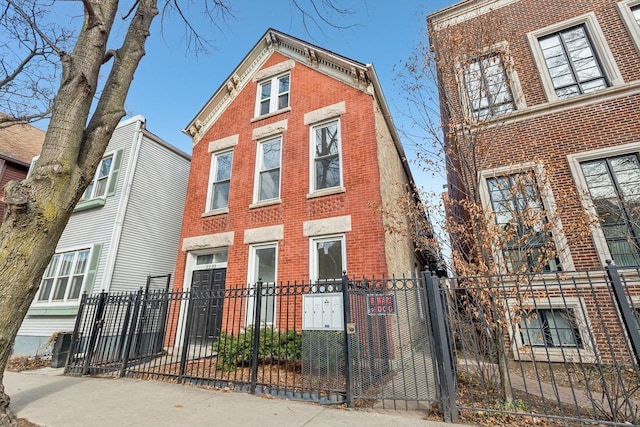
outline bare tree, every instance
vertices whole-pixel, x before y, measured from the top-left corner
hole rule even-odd
[[[93,177],[115,128],[125,114],[124,103],[136,70],[145,52],[145,45],[154,18],[161,12],[163,17],[176,17],[185,27],[186,45],[196,52],[204,52],[209,44],[188,19],[189,8],[194,3],[174,0],[135,0],[124,2],[116,0],[83,0],[71,4],[82,9],[82,26],[75,32],[46,22],[46,13],[54,4],[37,0],[7,0],[0,17],[0,27],[11,40],[0,46],[0,66],[2,70],[0,89],[0,107],[6,109],[15,120],[24,122],[50,115],[50,121],[41,154],[28,178],[20,182],[9,182],[5,188],[6,215],[0,230],[0,379],[19,328],[38,289],[41,277],[75,206]],[[331,22],[325,11],[343,13],[334,0],[310,0],[305,4],[292,0],[293,8],[327,23]],[[230,1],[210,0],[201,5],[216,26],[230,11]],[[16,421],[9,408],[9,399],[0,380],[0,426],[11,425]],[[113,25],[119,17],[127,23],[127,33],[119,40],[112,33]],[[99,78],[100,73],[109,73],[103,83]],[[59,76],[59,88],[52,89],[54,81]],[[72,50],[67,45],[74,42]]]

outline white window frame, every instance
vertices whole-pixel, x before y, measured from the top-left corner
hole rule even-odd
[[[93,246],[78,246],[56,251],[49,263],[40,282],[40,287],[34,302],[34,306],[67,304],[72,303],[78,303],[85,289],[91,261],[93,253]],[[68,281],[63,299],[53,299],[58,287],[58,281],[60,277],[60,270],[62,266],[62,259],[65,254],[73,254],[73,258],[68,275]],[[75,269],[77,265],[78,257],[78,253],[87,251],[87,256],[85,262],[85,269],[82,275],[82,281],[77,298],[70,299],[69,295],[72,285]],[[41,294],[44,290],[43,283],[50,278],[53,280],[47,299],[41,299]],[[55,269],[54,275],[50,276],[47,275],[52,259],[57,256],[59,257]]]
[[[250,290],[254,289],[255,285],[259,279],[257,269],[257,250],[262,249],[275,248],[275,255],[274,282],[263,282],[263,295],[267,290],[267,286],[277,287],[278,267],[278,255],[279,253],[278,242],[268,242],[249,246],[249,253],[247,283]],[[246,325],[248,328],[254,324],[254,297],[250,291],[247,298]],[[261,321],[261,326],[275,327],[277,319],[277,305],[278,299],[276,295],[273,295],[273,319],[270,321]],[[270,297],[263,297],[262,304],[269,301]],[[264,305],[261,307],[264,309]]]
[[[486,170],[479,172],[479,185],[481,202],[484,210],[487,215],[492,215],[493,211],[487,180],[491,178],[528,172],[532,170],[535,174],[541,199],[547,216],[547,220],[551,222],[551,229],[553,240],[555,244],[562,271],[572,271],[575,269],[567,241],[562,229],[562,224],[557,212],[557,206],[549,183],[545,178],[545,171],[542,165],[531,162],[527,162],[522,164],[508,166]],[[503,256],[502,247],[492,244],[492,251],[494,258],[497,262],[502,273],[507,275],[506,263]]]
[[[312,283],[319,283],[319,261],[317,257],[316,245],[317,243],[333,241],[340,241],[341,245],[341,252],[342,272],[347,271],[346,239],[344,234],[334,234],[330,235],[318,236],[310,238],[310,279]],[[341,277],[335,279],[340,281]]]
[[[106,198],[108,193],[112,178],[114,169],[114,163],[116,159],[116,154],[117,150],[115,150],[105,154],[101,160],[91,181],[81,198],[80,201],[86,201],[96,199],[102,199]],[[98,182],[102,164],[107,158],[111,158],[111,162],[109,172],[105,180],[104,190],[104,194],[96,194],[96,183]],[[91,194],[87,196],[88,189],[91,189]]]
[[[567,160],[583,206],[590,216],[597,218],[596,210],[591,199],[589,190],[580,165],[582,162],[636,153],[640,155],[640,142],[599,149],[567,155]],[[593,224],[591,229],[594,246],[599,257],[600,262],[603,266],[607,265],[606,261],[612,258],[603,231],[599,224]]]
[[[334,118],[313,124],[310,128],[310,196],[314,196],[344,192],[343,167],[343,154],[342,145],[341,122],[340,117],[334,117]],[[337,131],[338,149],[339,180],[339,184],[335,186],[319,189],[316,188],[316,166],[315,143],[316,145],[315,133],[316,129],[326,127],[331,125],[335,123]]]
[[[230,186],[232,177],[234,150],[233,148],[212,153],[212,156],[208,184],[205,212],[209,214],[225,213],[229,210],[228,206],[231,192],[230,191]],[[216,181],[218,162],[219,157],[231,153],[232,156],[229,177],[229,194],[227,200],[227,206],[214,209],[212,207],[214,195],[213,186],[216,183],[222,181]]]
[[[631,9],[636,6],[640,6],[640,0],[624,0],[617,3],[618,9],[622,19],[628,30],[635,45],[637,51],[640,53],[640,26],[636,20]]]
[[[528,299],[523,301],[509,300],[509,307],[528,307],[540,310],[559,309],[557,310],[569,309],[573,310],[577,329],[579,333],[583,348],[563,347],[525,347],[522,340],[519,321],[515,320],[523,317],[521,313],[513,313],[511,309],[507,311],[507,318],[512,346],[513,355],[515,360],[560,362],[569,361],[587,363],[595,362],[596,350],[593,345],[590,333],[592,329],[587,313],[585,303],[581,297],[544,297],[536,300]]]
[[[491,46],[483,50],[479,55],[472,57],[464,57],[457,60],[455,64],[456,74],[456,78],[458,82],[459,95],[463,105],[463,110],[471,117],[473,121],[489,121],[526,108],[526,102],[520,81],[512,59],[507,41],[502,41]],[[503,66],[503,70],[506,75],[514,106],[514,110],[503,114],[489,116],[485,119],[475,119],[464,78],[465,66],[463,65],[471,61],[477,60],[483,57],[494,55],[499,55]]]
[[[291,102],[290,96],[291,92],[291,74],[289,71],[273,76],[258,82],[257,87],[255,113],[255,117],[264,117],[278,112],[282,112],[290,108]],[[285,77],[289,77],[289,87],[286,93],[287,97],[287,106],[278,109],[279,97],[283,94],[279,93],[280,80]],[[261,107],[262,101],[261,97],[262,91],[262,87],[267,84],[271,84],[269,100],[269,110],[265,113],[261,113]]]
[[[282,184],[282,159],[283,139],[283,135],[281,134],[267,139],[259,140],[257,144],[256,164],[254,182],[254,194],[253,201],[254,205],[262,205],[280,203],[280,199]],[[276,197],[260,200],[261,184],[261,177],[262,173],[268,171],[263,169],[264,148],[265,144],[272,143],[279,140],[280,146],[279,152],[278,175],[278,188]],[[269,170],[276,170],[273,168]]]
[[[598,22],[594,11],[526,34],[537,66],[545,93],[549,102],[567,101],[581,98],[591,94],[584,94],[565,99],[561,99],[556,95],[552,79],[547,68],[544,56],[538,40],[543,37],[569,28],[575,26],[584,25],[591,43],[591,46],[600,63],[603,72],[609,84],[609,87],[595,92],[600,94],[610,88],[624,83],[617,65],[604,36],[604,34]]]

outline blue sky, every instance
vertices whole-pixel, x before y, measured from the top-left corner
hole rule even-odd
[[[218,29],[205,26],[205,21],[197,22],[216,47],[210,54],[196,56],[185,52],[181,29],[173,25],[165,25],[164,40],[160,33],[160,18],[156,20],[147,44],[147,54],[142,60],[126,102],[127,112],[131,115],[139,114],[146,117],[149,130],[187,153],[191,153],[191,140],[181,132],[265,32],[269,28],[273,28],[360,62],[374,64],[386,98],[398,127],[401,127],[403,100],[393,82],[395,76],[394,67],[407,58],[425,32],[425,15],[454,3],[454,0],[438,0],[427,2],[411,0],[355,0],[340,3],[354,5],[356,13],[341,17],[343,22],[353,24],[354,27],[342,30],[326,27],[323,33],[312,27],[306,33],[298,13],[292,9],[289,0],[280,0],[265,2],[252,2],[237,0],[231,2],[236,19],[230,19]],[[418,181],[420,173],[413,164],[412,169]]]

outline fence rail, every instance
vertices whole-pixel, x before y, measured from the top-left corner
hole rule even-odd
[[[611,265],[607,270],[587,272],[508,276],[494,276],[431,280],[440,296],[432,299],[429,304],[440,304],[444,315],[439,341],[450,343],[449,352],[454,355],[449,369],[455,373],[454,387],[444,388],[448,403],[449,418],[456,419],[458,411],[497,416],[535,416],[551,422],[610,425],[637,425],[640,421],[640,371],[632,337],[638,333],[637,315],[640,311],[640,282],[637,270],[619,270]]]

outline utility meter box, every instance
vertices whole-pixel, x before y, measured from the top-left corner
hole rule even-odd
[[[303,330],[323,330],[344,331],[343,308],[343,298],[342,293],[322,293],[320,294],[309,294],[303,295]]]

